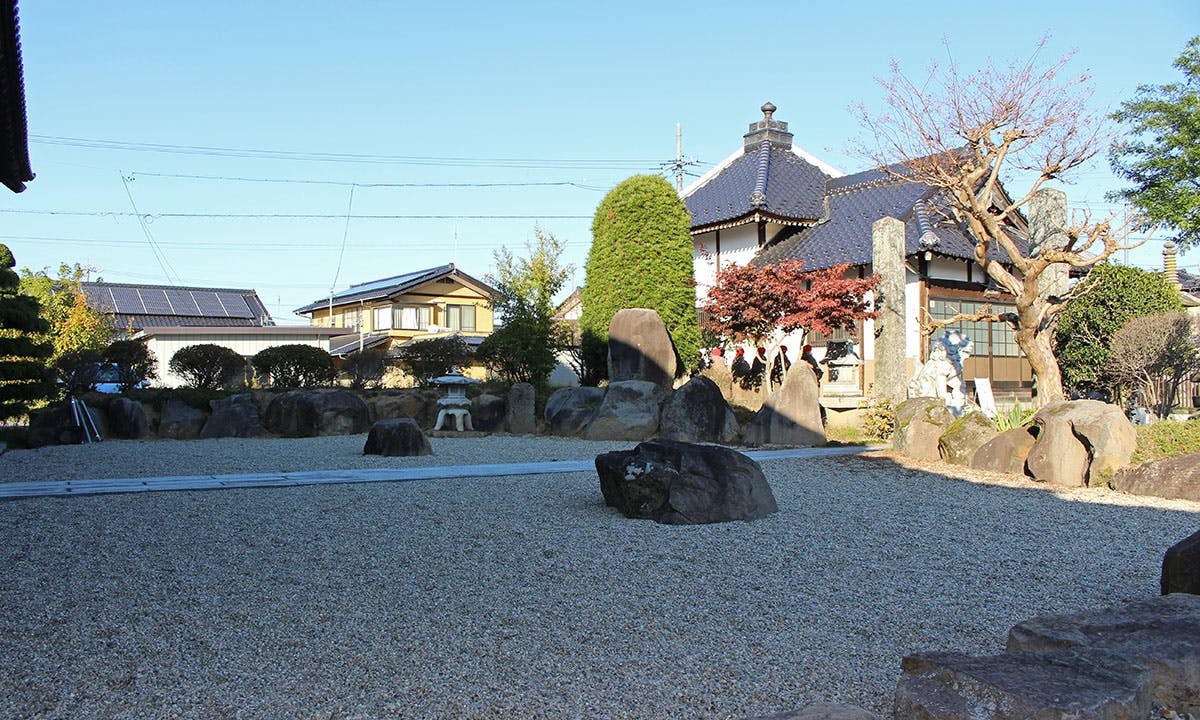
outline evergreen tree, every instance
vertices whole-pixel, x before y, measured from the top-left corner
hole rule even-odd
[[[7,245],[0,244],[0,421],[24,416],[32,404],[53,397],[56,393],[52,372],[48,363],[53,350],[49,344],[40,340],[37,335],[48,331],[48,325],[39,315],[39,306],[36,299],[19,292],[20,278],[12,269],[16,265],[13,256]]]
[[[1113,335],[1131,319],[1168,312],[1176,312],[1182,309],[1178,293],[1162,275],[1135,268],[1104,263],[1095,267],[1082,282],[1077,294],[1058,315],[1055,332],[1056,352],[1062,371],[1064,385],[1075,391],[1110,389],[1113,383],[1107,372]]]
[[[679,355],[681,371],[698,365],[700,337],[694,287],[690,217],[683,203],[669,183],[660,176],[640,175],[624,180],[605,196],[595,214],[592,228],[593,239],[586,267],[586,278],[582,293],[582,314],[580,322],[585,353],[606,352],[609,325],[617,310],[628,308],[646,308],[656,310],[664,322]]]

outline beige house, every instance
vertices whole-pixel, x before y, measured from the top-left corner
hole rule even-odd
[[[459,334],[471,347],[475,347],[494,330],[493,312],[489,302],[495,292],[493,288],[460,270],[453,263],[358,284],[297,309],[294,313],[308,318],[312,326],[343,330],[330,348],[331,354],[340,357],[366,349],[393,349],[405,343],[452,334]],[[483,368],[470,368],[467,374],[482,378]]]

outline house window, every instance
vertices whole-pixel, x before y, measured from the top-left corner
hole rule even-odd
[[[385,307],[377,308],[373,309],[373,321],[372,328],[376,331],[392,329],[393,323],[393,309],[390,305]]]
[[[980,321],[976,322],[961,320],[942,329],[936,336],[940,338],[945,331],[955,329],[973,341],[972,354],[978,356],[1020,357],[1021,353],[1015,341],[1015,331],[1008,323]],[[959,314],[979,314],[990,306],[992,312],[999,314],[1014,312],[1016,307],[1006,304],[955,300],[951,299],[931,298],[929,313],[934,320],[944,320]]]
[[[359,308],[343,310],[340,314],[341,316],[341,327],[349,329],[357,330],[359,326],[361,318],[361,312]]]
[[[449,329],[455,331],[464,331],[473,332],[476,328],[476,307],[473,305],[446,305],[446,324]]]
[[[408,330],[426,330],[431,322],[431,308],[427,306],[394,306],[393,311],[393,328]]]

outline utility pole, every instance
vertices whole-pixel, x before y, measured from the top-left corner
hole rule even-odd
[[[681,192],[683,188],[684,170],[687,167],[698,164],[698,162],[694,160],[684,158],[682,152],[682,132],[681,123],[676,123],[676,155],[674,161],[667,163],[663,163],[664,168],[673,171],[675,175],[677,192]]]

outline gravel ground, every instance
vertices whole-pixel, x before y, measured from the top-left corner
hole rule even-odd
[[[740,718],[828,702],[850,703],[888,714],[902,655],[928,649],[999,653],[1009,626],[1035,615],[1101,607],[1156,595],[1162,552],[1198,527],[1200,504],[1142,499],[1101,491],[1050,492],[1018,478],[976,474],[878,456],[763,462],[781,511],[757,522],[681,527],[628,520],[603,505],[594,473],[288,488],[42,498],[0,502],[0,717],[23,718]],[[536,438],[434,439],[434,458],[363,459],[359,437],[306,440],[135,442],[11,452],[0,457],[0,473],[13,480],[370,466],[358,463],[468,463],[580,458],[616,445]]]

